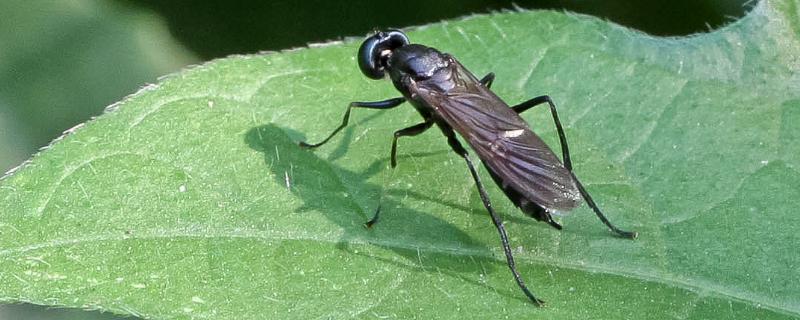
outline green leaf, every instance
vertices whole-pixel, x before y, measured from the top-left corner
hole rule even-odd
[[[609,217],[620,226],[640,231],[641,239],[630,241],[613,237],[585,206],[564,218],[561,233],[524,216],[493,186],[489,194],[505,218],[520,271],[534,292],[549,303],[536,309],[517,288],[505,264],[497,234],[483,208],[465,166],[436,131],[400,141],[398,169],[386,169],[392,131],[420,121],[412,107],[383,111],[355,110],[351,125],[328,145],[314,151],[299,149],[296,140],[319,140],[338,124],[348,101],[377,100],[398,95],[387,81],[367,81],[357,70],[353,56],[359,41],[280,53],[236,57],[215,61],[173,76],[125,100],[109,112],[51,146],[0,184],[0,299],[79,308],[96,308],[145,317],[246,318],[529,318],[790,318],[800,316],[800,285],[797,275],[800,220],[792,200],[800,198],[799,122],[800,11],[795,1],[762,1],[747,17],[719,31],[686,38],[653,38],[593,18],[552,12],[519,12],[477,16],[409,31],[412,41],[431,45],[451,53],[478,76],[493,70],[498,76],[493,87],[509,103],[548,93],[560,107],[577,172]],[[524,116],[552,146],[556,141],[547,110],[535,110]],[[382,189],[382,221],[371,231],[361,226],[377,206]]]
[[[156,80],[159,75],[177,70],[182,66],[197,61],[171,38],[165,25],[152,14],[110,1],[36,1],[9,0],[0,2],[0,10],[3,14],[0,24],[0,104],[0,170],[4,171],[17,164],[65,130],[101,112],[102,108],[129,94],[131,89]]]

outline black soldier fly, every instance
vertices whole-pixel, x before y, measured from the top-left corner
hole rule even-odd
[[[526,214],[559,230],[562,226],[552,219],[551,214],[570,210],[578,206],[582,197],[605,225],[620,236],[632,239],[638,237],[636,232],[623,231],[612,224],[603,214],[573,172],[567,143],[554,103],[548,95],[540,96],[510,107],[489,89],[495,77],[492,72],[479,80],[452,56],[426,46],[410,43],[406,35],[398,30],[378,32],[364,41],[357,52],[360,70],[370,79],[382,79],[387,71],[395,87],[404,96],[375,102],[353,102],[349,104],[341,124],[327,138],[316,144],[300,143],[301,147],[313,148],[323,145],[347,125],[352,108],[386,109],[393,108],[407,101],[411,103],[423,118],[423,122],[394,132],[390,156],[391,167],[396,167],[397,138],[418,135],[436,124],[444,134],[452,150],[464,159],[476,184],[481,199],[500,235],[508,265],[518,285],[532,302],[540,306],[543,301],[535,297],[526,286],[517,270],[502,220],[495,211],[467,151],[456,137],[456,131],[472,147],[495,182],[515,205]],[[553,152],[529,127],[519,114],[535,106],[547,103],[560,139],[563,163]],[[366,223],[368,227],[376,222],[380,211],[379,206],[373,218]]]

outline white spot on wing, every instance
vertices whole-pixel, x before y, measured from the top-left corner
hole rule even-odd
[[[519,129],[515,130],[511,130],[505,131],[503,133],[503,137],[510,138],[517,137],[523,134],[524,133],[524,129]]]

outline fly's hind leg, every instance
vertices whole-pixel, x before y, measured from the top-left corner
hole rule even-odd
[[[482,78],[479,82],[488,88],[491,88],[491,86],[495,78],[495,74],[492,72],[490,72]]]
[[[521,114],[529,109],[541,104],[546,103],[549,105],[554,122],[557,130],[562,151],[562,157],[564,165],[569,171],[572,171],[572,163],[571,163],[568,145],[555,105],[550,97],[546,95],[536,97],[514,106],[512,108],[517,114]]]
[[[512,107],[515,112],[519,114],[529,109],[542,104],[547,103],[550,108],[552,117],[556,126],[562,151],[562,157],[565,168],[569,171],[578,188],[579,192],[601,221],[611,230],[620,236],[627,238],[633,239],[638,236],[638,232],[625,231],[620,229],[610,222],[601,211],[580,181],[574,174],[570,157],[568,145],[555,105],[549,96],[543,95],[529,100]]]

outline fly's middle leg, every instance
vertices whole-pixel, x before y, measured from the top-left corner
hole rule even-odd
[[[397,141],[399,137],[408,136],[415,136],[424,132],[432,126],[434,122],[430,118],[425,120],[425,122],[421,123],[402,129],[395,131],[393,135],[390,160],[392,169],[396,167],[396,159]],[[372,218],[365,223],[366,228],[371,228],[378,220],[381,209],[380,201],[379,199],[379,204]],[[387,187],[383,186],[380,198],[383,199],[383,193],[386,188]]]
[[[541,306],[545,302],[535,297],[527,287],[518,271],[517,271],[514,259],[508,239],[508,237],[501,218],[494,210],[487,193],[473,164],[468,155],[466,150],[457,139],[452,129],[448,128],[442,128],[443,132],[447,136],[449,145],[458,154],[465,160],[475,183],[484,206],[490,214],[492,221],[499,233],[503,249],[507,260],[507,264],[511,271],[517,284],[527,297],[535,304]]]
[[[430,119],[426,119],[425,122],[421,123],[402,129],[395,131],[393,135],[390,160],[392,168],[395,168],[397,164],[396,159],[397,141],[399,137],[408,136],[415,136],[424,132],[428,130],[432,126],[434,122]]]

